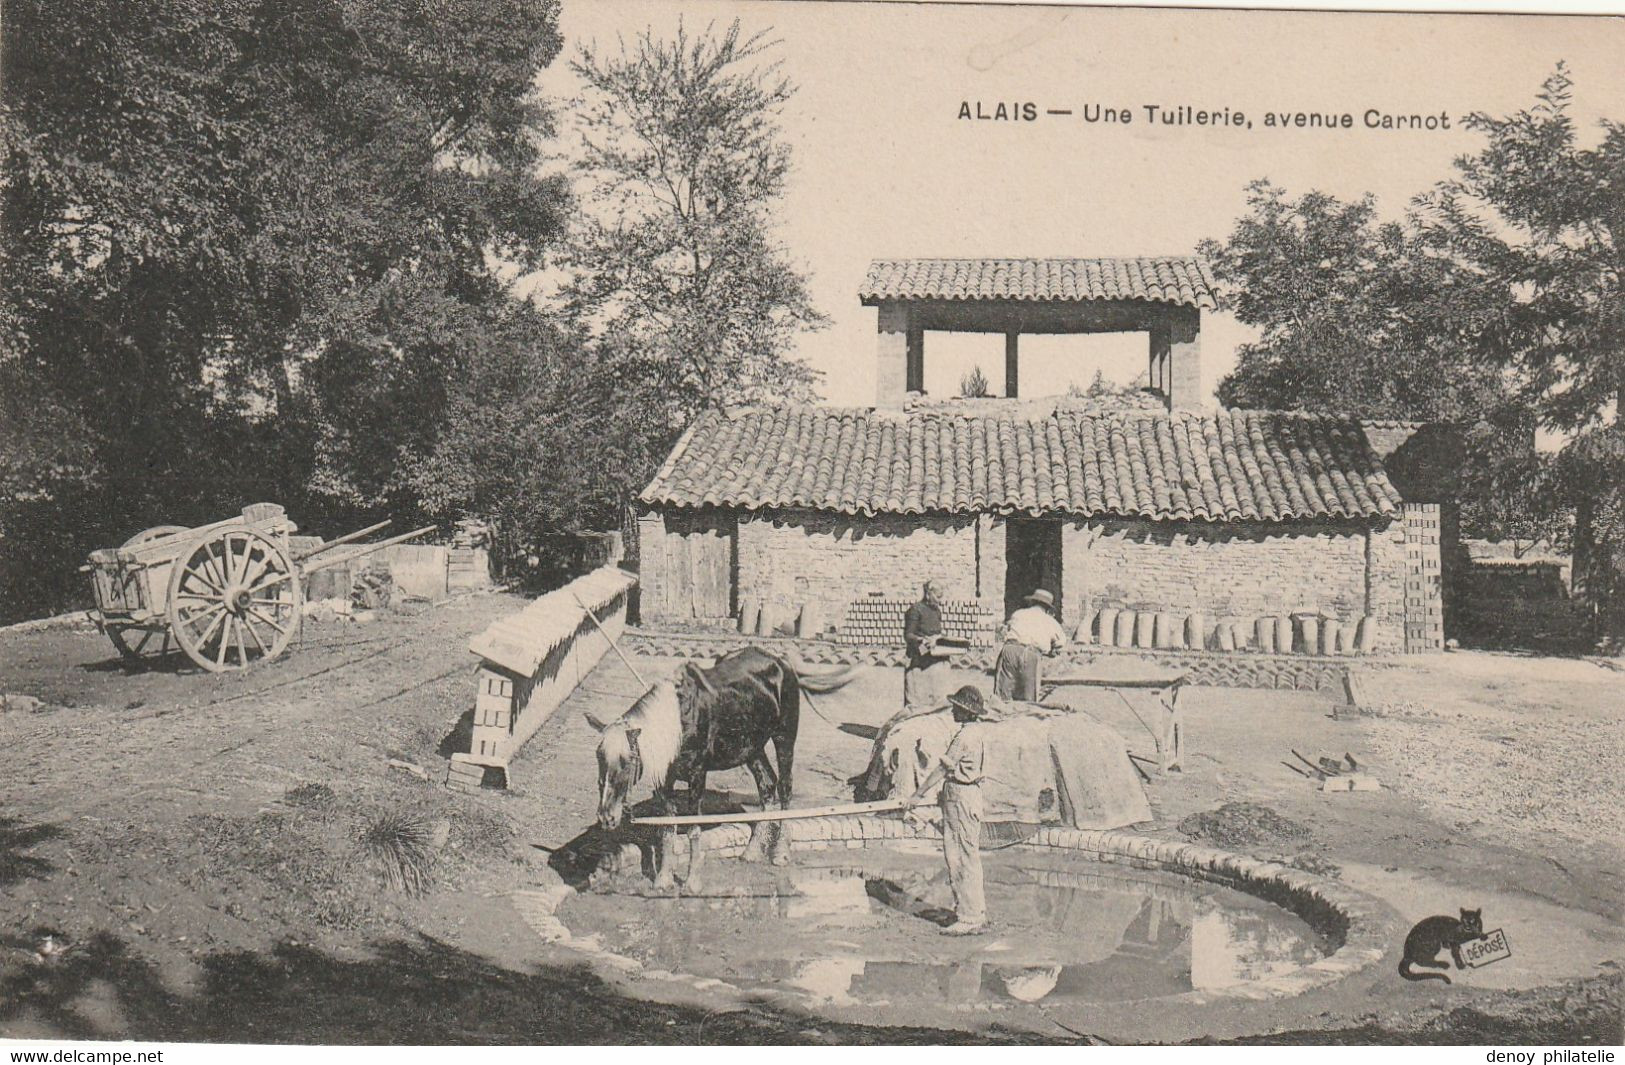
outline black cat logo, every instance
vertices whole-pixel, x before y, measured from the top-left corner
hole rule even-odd
[[[1428,917],[1417,923],[1407,935],[1398,971],[1401,976],[1412,981],[1436,979],[1451,983],[1450,977],[1441,972],[1412,973],[1412,965],[1448,970],[1452,962],[1437,959],[1441,949],[1448,948],[1457,970],[1467,967],[1461,952],[1462,945],[1483,939],[1482,910],[1461,909],[1459,918],[1441,915]]]

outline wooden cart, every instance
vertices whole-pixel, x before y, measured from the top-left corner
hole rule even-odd
[[[284,652],[300,626],[303,576],[430,532],[431,526],[333,555],[327,552],[385,527],[387,521],[341,537],[297,555],[289,547],[295,527],[279,504],[259,503],[243,508],[242,515],[201,527],[159,526],[142,531],[117,548],[94,551],[85,570],[91,573],[100,626],[123,656],[134,659],[178,647],[197,665],[214,672],[243,669]]]

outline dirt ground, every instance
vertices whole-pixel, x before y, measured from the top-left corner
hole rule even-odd
[[[720,1010],[703,995],[660,992],[539,940],[519,919],[507,895],[550,878],[549,856],[589,828],[594,804],[594,735],[580,712],[621,713],[639,684],[612,656],[544,727],[513,767],[511,790],[464,797],[440,787],[447,755],[466,739],[474,663],[466,639],[522,601],[493,593],[357,622],[313,622],[290,655],[245,675],[215,676],[173,666],[131,671],[95,631],[0,632],[0,692],[39,697],[40,708],[0,713],[0,1036],[349,1043],[1075,1041],[1076,1033],[977,1016],[813,1014],[760,1003]],[[1141,1015],[1103,1011],[1089,1033],[1111,1041],[1228,1039],[1303,1042],[1619,1042],[1622,898],[1620,673],[1594,662],[1456,653],[1366,669],[1364,713],[1333,715],[1330,701],[1305,694],[1191,688],[1187,698],[1187,772],[1153,780],[1154,835],[1190,838],[1328,873],[1387,900],[1408,918],[1482,906],[1487,926],[1505,928],[1514,957],[1445,985],[1409,985],[1384,964],[1296,1000]],[[797,804],[844,799],[869,750],[864,735],[901,702],[898,672],[876,668],[816,704],[798,744]],[[1293,747],[1306,754],[1353,752],[1390,786],[1380,793],[1324,794],[1279,763]],[[1262,821],[1229,815],[1261,808],[1308,833],[1248,832]],[[750,778],[743,771],[717,776],[712,787],[745,798]],[[1132,739],[1139,726],[1108,705],[1089,704]],[[643,658],[637,670],[651,677],[675,663]]]

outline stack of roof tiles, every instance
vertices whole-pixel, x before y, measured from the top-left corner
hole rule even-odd
[[[1197,257],[1157,257],[1151,258],[975,259],[921,259],[872,261],[859,295],[864,302],[924,299],[961,300],[981,299],[1071,302],[1106,300],[1129,300],[1167,303],[1211,310],[1217,307],[1214,281],[1205,264]]]
[[[706,414],[688,430],[640,498],[655,506],[825,510],[849,514],[998,513],[1056,513],[1199,522],[1389,519],[1397,514],[1402,500],[1358,422],[1341,416],[1230,410],[1213,413],[1068,408],[1063,405],[1036,417],[1004,409],[979,415],[969,403],[965,412],[899,412],[803,406],[746,409]]]
[[[912,602],[905,600],[889,600],[872,596],[851,603],[839,631],[839,640],[842,644],[864,646],[883,646],[902,644],[905,615]],[[973,646],[991,645],[995,621],[992,613],[973,600],[948,600],[941,604],[943,635],[966,640]]]

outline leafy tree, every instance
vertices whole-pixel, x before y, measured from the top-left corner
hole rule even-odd
[[[429,451],[409,462],[408,480],[428,514],[443,520],[471,514],[492,519],[501,555],[509,559],[571,533],[618,528],[622,507],[646,481],[675,441],[676,432],[652,413],[663,409],[658,374],[642,356],[611,344],[587,345],[544,321],[533,311],[521,308],[496,327],[480,332],[482,349],[454,385],[448,400],[446,426]]]
[[[1596,600],[1613,604],[1615,622],[1625,621],[1625,417],[1625,257],[1619,238],[1625,230],[1625,124],[1604,120],[1599,145],[1585,148],[1569,111],[1574,83],[1561,63],[1543,85],[1536,106],[1501,119],[1475,112],[1466,124],[1486,137],[1484,149],[1456,161],[1457,176],[1418,200],[1422,237],[1439,256],[1449,256],[1485,291],[1494,294],[1498,313],[1486,319],[1479,341],[1487,356],[1510,371],[1518,399],[1548,428],[1569,438],[1539,484],[1551,509],[1573,508],[1576,581]]]
[[[1484,148],[1455,162],[1455,175],[1416,199],[1404,220],[1381,223],[1371,197],[1348,203],[1314,191],[1294,199],[1265,181],[1249,185],[1249,210],[1225,241],[1202,244],[1242,321],[1259,329],[1260,339],[1239,349],[1238,368],[1219,385],[1220,399],[1229,405],[1338,410],[1366,416],[1454,421],[1465,430],[1468,458],[1460,491],[1464,527],[1484,535],[1573,535],[1577,574],[1600,599],[1625,589],[1625,444],[1619,418],[1625,375],[1625,303],[1618,236],[1625,216],[1625,127],[1604,121],[1599,145],[1586,149],[1568,112],[1572,83],[1561,65],[1545,83],[1536,107],[1501,119],[1475,113],[1465,125],[1485,135]],[[1570,442],[1554,460],[1533,450],[1538,426],[1567,435]]]
[[[692,36],[680,25],[674,40],[660,40],[647,31],[612,55],[584,46],[572,66],[587,89],[576,105],[583,138],[579,172],[591,189],[570,244],[571,306],[603,330],[656,356],[676,419],[709,406],[771,397],[806,398],[814,372],[788,354],[795,333],[826,324],[810,303],[805,282],[773,235],[773,214],[791,169],[791,153],[776,120],[796,90],[765,57],[775,44],[762,33],[746,37],[736,21],[725,32]]]
[[[413,508],[400,459],[432,448],[448,391],[493,309],[511,301],[492,264],[535,265],[565,224],[566,181],[537,174],[549,122],[533,80],[560,49],[557,0],[281,0],[17,2],[6,6],[0,188],[0,360],[24,392],[63,409],[59,435],[88,442],[94,497],[57,505],[0,498],[8,571],[0,576],[0,599],[14,575],[38,569],[28,550],[65,539],[79,555],[146,524],[209,521],[255,498],[280,499],[311,526],[381,507]]]

